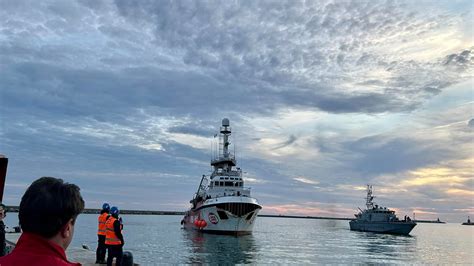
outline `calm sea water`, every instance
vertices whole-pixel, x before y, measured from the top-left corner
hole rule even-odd
[[[197,233],[181,229],[180,224],[181,216],[161,216],[123,215],[124,225],[125,249],[133,253],[134,261],[143,265],[150,265],[164,263],[188,263],[237,264],[251,263],[256,264],[352,264],[365,263],[376,264],[386,263],[407,264],[474,264],[473,244],[474,240],[474,226],[463,226],[459,224],[418,224],[409,237],[357,232],[350,231],[348,221],[314,220],[258,217],[256,222],[253,234],[239,237]],[[79,216],[72,246],[80,246],[86,243],[92,250],[96,249],[96,215],[83,214]],[[6,220],[7,225],[13,225],[17,222],[16,214],[9,214]]]

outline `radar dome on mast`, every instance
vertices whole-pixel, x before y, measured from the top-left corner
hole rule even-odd
[[[229,119],[225,118],[222,121],[222,125],[220,131],[220,133],[229,135],[231,134],[230,122]]]
[[[225,118],[222,120],[222,126],[226,127],[230,126],[230,122],[229,119]]]

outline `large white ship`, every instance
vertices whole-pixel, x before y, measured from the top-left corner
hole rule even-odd
[[[242,171],[236,164],[235,153],[231,154],[229,150],[231,131],[229,119],[224,118],[220,127],[219,142],[219,149],[213,157],[211,161],[213,171],[210,176],[203,175],[200,182],[198,189],[194,197],[190,202],[192,206],[185,214],[182,223],[185,229],[191,229],[205,232],[240,235],[251,233],[258,213],[261,208],[256,199],[251,197],[251,193],[250,188],[244,186],[244,180],[242,177]]]

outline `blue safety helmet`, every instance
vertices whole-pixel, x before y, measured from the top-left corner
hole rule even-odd
[[[110,205],[108,203],[104,203],[102,207],[103,210],[109,211],[110,209]]]
[[[119,209],[118,208],[114,206],[114,208],[113,206],[110,210],[110,214],[113,215],[118,215],[119,213]]]

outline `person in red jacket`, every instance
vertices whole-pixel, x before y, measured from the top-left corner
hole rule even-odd
[[[23,232],[11,254],[0,258],[0,266],[22,265],[37,266],[43,265],[58,266],[65,266],[82,265],[79,263],[68,262],[65,251],[71,242],[74,234],[74,229],[76,218],[84,210],[84,202],[81,196],[79,187],[73,184],[66,183],[61,179],[50,177],[42,177],[31,184],[22,197],[19,209],[19,222]]]

